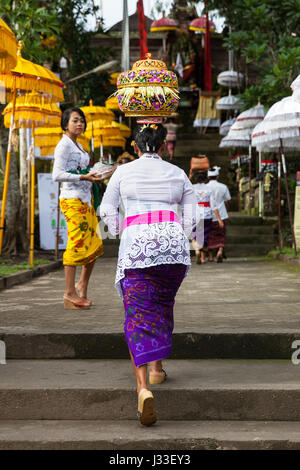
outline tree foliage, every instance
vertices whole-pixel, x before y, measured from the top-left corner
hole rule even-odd
[[[291,93],[289,86],[294,78],[299,74],[300,64],[300,28],[299,24],[300,8],[300,0],[286,0],[282,2],[275,0],[208,0],[208,9],[218,9],[220,15],[225,17],[227,26],[231,26],[232,32],[228,32],[225,41],[225,46],[229,49],[233,49],[239,62],[243,61],[255,67],[256,71],[255,77],[252,83],[246,83],[246,88],[243,96],[246,107],[256,104],[259,97],[264,104],[270,105]]]
[[[90,70],[107,60],[108,51],[103,48],[94,49],[91,45],[93,37],[98,31],[88,31],[86,27],[89,15],[95,14],[95,6],[93,0],[19,0],[15,1],[7,0],[1,0],[0,7],[0,15],[10,26],[19,40],[23,40],[24,46],[22,52],[24,58],[40,64],[47,63],[54,71],[59,72],[59,60],[63,55],[68,61],[68,78],[74,77]],[[108,74],[92,75],[88,78],[74,82],[72,86],[72,97],[80,106],[88,103],[89,98],[93,98],[96,103],[103,102],[108,93]],[[68,96],[69,105],[71,100]]]

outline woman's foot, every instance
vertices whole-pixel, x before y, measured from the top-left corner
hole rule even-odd
[[[221,263],[223,260],[223,250],[221,250],[219,249],[217,254],[216,257],[217,263]]]
[[[83,286],[79,281],[75,286],[76,293],[80,298],[91,306],[92,305],[92,301],[88,300],[87,297],[87,286]]]
[[[161,372],[149,372],[149,382],[151,385],[163,383],[166,379],[167,378],[167,374],[162,368]]]
[[[152,392],[145,388],[142,388],[138,395],[138,416],[142,425],[149,426],[155,423],[157,419],[156,413],[154,407],[154,398]]]
[[[67,296],[69,295],[64,294],[63,298],[64,308],[67,309],[86,309],[90,307],[90,304],[86,302],[81,298],[76,295],[72,296]]]
[[[158,361],[154,361],[150,362],[149,367],[149,383],[152,384],[159,384],[165,381],[167,376],[167,375],[163,368],[162,367],[162,361],[160,360]]]
[[[201,264],[201,257],[200,253],[196,253],[196,264]]]

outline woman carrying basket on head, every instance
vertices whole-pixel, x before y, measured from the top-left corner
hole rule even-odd
[[[152,425],[156,420],[153,396],[147,384],[147,364],[149,363],[149,384],[160,384],[167,378],[162,366],[162,360],[170,355],[172,346],[173,312],[175,296],[191,264],[188,237],[198,220],[196,198],[192,185],[183,170],[161,159],[165,146],[166,129],[160,124],[146,124],[136,127],[134,148],[139,157],[136,161],[118,167],[109,182],[100,207],[100,216],[108,226],[111,233],[117,234],[123,228],[119,251],[116,279],[116,287],[123,300],[125,311],[124,327],[126,340],[128,345],[137,382],[138,404],[138,414],[143,425]],[[121,228],[118,209],[121,203],[125,208],[125,219]],[[182,218],[178,216],[178,204],[182,210]]]

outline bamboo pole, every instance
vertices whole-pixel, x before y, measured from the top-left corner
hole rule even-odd
[[[281,190],[280,186],[281,180],[281,169],[280,152],[278,152],[278,240],[279,250],[282,250],[282,241],[281,222]]]
[[[252,169],[252,154],[251,143],[249,146],[249,182],[249,213],[251,216],[252,202],[252,189],[251,185]]]
[[[34,264],[34,226],[35,198],[34,200],[35,192],[35,168],[34,145],[34,133],[33,135],[34,128],[34,124],[32,124],[32,150],[33,154],[31,156],[32,158],[30,159],[31,163],[31,195],[30,204],[31,208],[30,227],[30,239],[29,260],[30,264],[33,268]]]
[[[5,166],[5,175],[3,192],[2,201],[1,213],[0,222],[0,256],[2,252],[2,250],[4,227],[5,214],[7,197],[9,178],[10,165],[11,155],[11,146],[12,134],[14,123],[16,96],[17,91],[16,86],[16,79],[14,76],[13,102],[10,129],[9,130],[9,136],[7,152]]]
[[[261,180],[259,182],[259,217],[262,217],[263,212],[262,205],[262,196],[263,184]],[[260,176],[261,174],[262,169],[261,158],[261,151],[259,151],[259,170],[258,172]]]
[[[28,129],[28,144],[27,165],[27,230],[28,240],[30,237],[30,214],[31,208],[30,210],[31,185],[31,164],[29,155],[30,151],[30,144],[31,138],[30,129]]]

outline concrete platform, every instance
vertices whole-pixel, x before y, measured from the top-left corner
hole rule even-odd
[[[300,384],[297,366],[288,361],[254,361],[200,360],[178,361],[167,360],[163,363],[169,377],[165,383],[151,387],[154,394],[159,420],[271,420],[300,421]],[[0,366],[0,420],[49,420],[95,420],[121,420],[136,419],[136,385],[131,366],[130,361],[100,360],[16,361],[11,360],[4,366]]]
[[[159,450],[183,450],[190,451],[191,460],[200,458],[197,455],[193,456],[193,451],[198,450],[300,450],[300,423],[292,422],[218,421],[159,421],[151,427],[147,428],[143,427],[136,421],[78,421],[74,420],[62,421],[51,421],[47,420],[39,421],[0,421],[0,450]],[[153,462],[148,465],[152,466]]]

